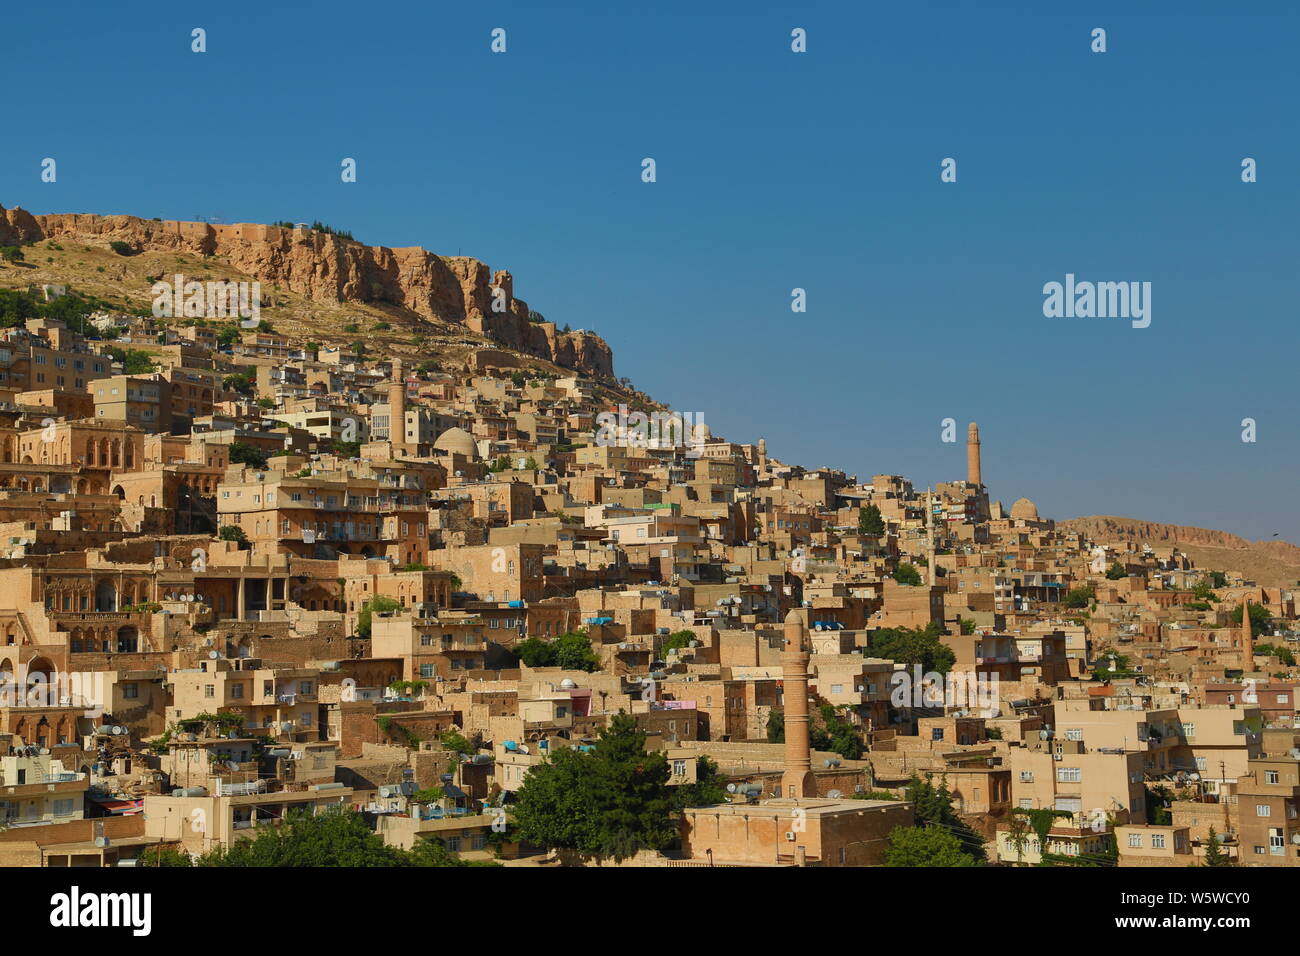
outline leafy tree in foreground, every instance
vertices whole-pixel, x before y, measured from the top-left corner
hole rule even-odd
[[[663,752],[646,753],[644,732],[637,729],[635,719],[621,711],[601,734],[590,754],[569,747],[556,752],[543,764],[533,769],[518,790],[515,817],[519,835],[525,840],[550,848],[572,849],[588,855],[623,859],[643,849],[663,850],[676,839],[675,799],[668,784],[669,766]]]
[[[955,653],[941,641],[938,625],[932,623],[921,629],[901,628],[884,628],[871,633],[869,650],[871,655],[910,665],[920,664],[925,672],[947,673],[955,663]]]
[[[888,845],[885,856],[885,867],[970,867],[979,865],[978,861],[963,850],[962,842],[955,836],[939,827],[927,826],[923,827],[895,827],[887,837]]]

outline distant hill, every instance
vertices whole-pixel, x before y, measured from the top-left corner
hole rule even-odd
[[[1057,528],[1079,532],[1100,543],[1130,542],[1177,547],[1191,557],[1199,567],[1215,570],[1236,571],[1263,586],[1293,586],[1300,580],[1300,547],[1280,539],[1252,541],[1226,532],[1198,527],[1165,524],[1114,516],[1087,516],[1057,522]]]
[[[311,227],[148,220],[126,215],[63,214],[33,215],[20,208],[0,209],[0,246],[28,245],[25,263],[0,268],[0,289],[67,283],[78,291],[147,308],[153,280],[180,272],[188,279],[259,280],[277,330],[327,342],[349,343],[361,335],[373,349],[386,354],[418,337],[441,336],[447,344],[492,345],[540,359],[556,366],[613,381],[613,355],[604,339],[590,330],[562,331],[514,295],[512,275],[467,256],[439,256],[418,247],[394,248],[366,245],[322,226]],[[112,252],[113,243],[125,244],[128,256]]]

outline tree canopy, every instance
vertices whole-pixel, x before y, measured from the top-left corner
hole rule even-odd
[[[518,833],[524,840],[549,848],[571,849],[587,855],[624,859],[643,849],[663,850],[676,839],[675,813],[683,797],[674,795],[668,785],[669,765],[663,751],[645,752],[645,733],[637,728],[635,719],[620,711],[602,732],[590,753],[567,747],[556,751],[546,762],[532,769],[517,792],[515,815]]]
[[[924,628],[883,628],[871,633],[869,648],[871,655],[910,665],[920,664],[926,672],[947,673],[955,663],[956,657],[952,649],[942,643],[938,625],[932,622]]]

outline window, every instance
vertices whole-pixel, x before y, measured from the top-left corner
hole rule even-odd
[[[1271,806],[1266,804],[1258,804],[1256,807],[1256,813],[1257,817],[1267,817],[1271,816]]]
[[[448,850],[454,853],[460,852],[461,848],[461,839],[458,835],[454,837],[448,837],[445,842]]]
[[[435,665],[431,663],[425,663],[420,665],[420,674],[421,678],[433,678],[435,675]]]
[[[1066,739],[1072,741],[1083,741],[1083,733],[1081,728],[1068,728],[1066,732]]]
[[[831,694],[839,694],[843,693],[843,684],[832,684],[831,687]]]
[[[73,799],[57,799],[53,801],[53,811],[55,816],[61,816],[73,814]]]
[[[210,684],[205,686],[204,691],[205,698],[213,698],[215,695],[215,686]]]
[[[1061,767],[1057,769],[1056,779],[1058,783],[1073,782],[1081,782],[1081,768],[1075,767]]]
[[[1128,836],[1128,845],[1131,849],[1143,846],[1141,834],[1132,832]]]
[[[137,699],[139,695],[139,688],[137,683],[128,683],[123,685],[123,699]]]
[[[685,775],[686,771],[686,761],[683,759],[675,759],[673,762],[673,775],[680,777]]]
[[[1271,784],[1278,784],[1280,780],[1279,772],[1275,770],[1267,770],[1265,773],[1266,783]]]
[[[1034,775],[1032,771],[1020,771],[1020,783],[1034,783]]]
[[[1165,835],[1162,833],[1156,833],[1152,835],[1152,849],[1165,849]]]
[[[239,683],[231,684],[231,699],[239,699],[244,697],[244,686]]]

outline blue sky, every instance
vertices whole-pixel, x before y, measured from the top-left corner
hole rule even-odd
[[[1300,540],[1300,515],[1286,506],[1300,458],[1294,395],[1300,79],[1294,65],[1300,15],[1287,4],[1127,3],[517,3],[169,3],[23,5],[5,11],[10,89],[0,161],[0,204],[42,212],[92,212],[224,221],[325,220],[370,243],[472,255],[514,274],[516,293],[555,322],[598,330],[615,350],[616,372],[739,442],[765,437],[777,458],[869,475],[900,472],[922,485],[964,475],[962,446],[940,443],[941,419],[981,423],[986,485],[1004,503],[1028,495],[1051,517],[1104,513]],[[1122,320],[1044,318],[1042,286],[1071,272],[1081,279],[1152,282],[1153,324],[1139,331]],[[39,162],[57,158],[58,183],[40,183]],[[808,53],[790,52],[791,28],[807,29]],[[357,159],[358,183],[340,182],[341,158]],[[207,30],[208,53],[189,52],[192,28]],[[939,182],[942,158],[957,159],[958,182]],[[507,29],[507,53],[489,52],[492,28]],[[1259,182],[1241,183],[1240,161],[1257,159]],[[807,289],[808,312],[790,312],[792,288]],[[659,181],[641,183],[640,161],[655,157]],[[1092,28],[1107,29],[1107,53],[1090,52]],[[1240,441],[1242,418],[1258,421],[1258,442]]]

